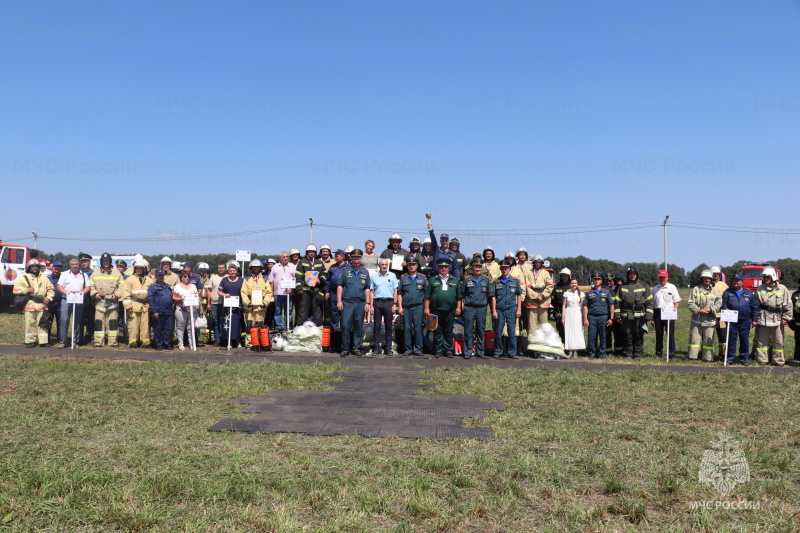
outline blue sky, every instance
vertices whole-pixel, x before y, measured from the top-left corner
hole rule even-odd
[[[39,247],[47,252],[196,253],[250,249],[264,253],[306,245],[309,216],[315,219],[315,241],[338,247],[374,238],[380,249],[394,229],[424,238],[425,212],[433,212],[436,229],[461,236],[463,252],[473,252],[491,243],[499,253],[525,245],[531,253],[560,257],[578,255],[622,261],[663,261],[662,220],[734,228],[759,227],[751,232],[670,228],[669,261],[684,266],[795,256],[800,235],[770,228],[798,230],[794,191],[800,166],[800,76],[796,58],[800,37],[800,2],[299,2],[53,2],[3,2],[0,64],[8,76],[0,88],[0,167],[6,192],[0,234],[3,241],[40,234]],[[175,239],[289,226],[296,229],[213,238]],[[633,223],[651,227],[612,231],[587,231]],[[327,226],[369,227],[373,230],[341,229]]]

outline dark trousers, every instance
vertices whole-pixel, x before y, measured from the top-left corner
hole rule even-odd
[[[343,304],[344,308],[342,314],[342,351],[360,351],[362,346],[363,336],[363,326],[365,301],[359,301],[349,302],[345,301]]]
[[[486,320],[486,306],[464,306],[464,316],[465,354],[472,355],[473,343],[475,346],[475,351],[476,355],[484,355],[484,344]]]
[[[664,344],[663,339],[667,324],[669,322],[669,357],[672,358],[676,356],[675,331],[676,322],[674,321],[665,321],[660,318],[660,313],[656,311],[655,316],[656,344],[656,355],[660,357],[663,353],[663,346]]]
[[[77,343],[82,345],[89,342],[89,340],[93,338],[94,333],[95,319],[94,300],[88,294],[84,297],[83,320],[83,327],[80,329]]]
[[[438,309],[431,312],[437,315],[438,319],[438,326],[434,333],[435,353],[440,354],[453,353],[453,334],[455,315],[455,309],[445,310]]]
[[[749,318],[743,321],[740,316],[740,321],[735,323],[733,321],[726,324],[730,328],[728,340],[727,353],[727,363],[731,364],[735,363],[737,343],[737,336],[739,340],[739,346],[740,362],[745,363],[749,362],[749,354],[750,350],[749,341],[749,337],[752,320]],[[723,344],[725,339],[723,336],[722,340]]]
[[[297,323],[302,324],[311,318],[317,327],[322,326],[322,314],[324,302],[324,295],[320,293],[304,290],[299,297],[299,301]]]
[[[424,307],[420,304],[403,307],[404,314],[403,318],[404,330],[405,353],[416,354],[422,354],[422,331],[423,325],[422,321],[423,317],[422,311]]]
[[[495,350],[494,355],[503,355],[503,337],[504,325],[507,330],[508,338],[508,353],[505,355],[516,356],[516,346],[517,342],[516,331],[516,307],[508,310],[497,309],[498,318],[495,321]]]
[[[158,318],[154,318],[155,322],[154,327],[154,336],[153,343],[155,347],[160,347],[169,349],[171,347],[173,330],[174,315],[171,314],[159,313]]]
[[[588,337],[587,350],[589,359],[598,356],[605,359],[606,355],[606,325],[608,320],[607,316],[590,316],[588,318],[589,323],[588,332]]]
[[[644,317],[631,319],[623,318],[622,323],[622,327],[625,338],[625,357],[640,357],[644,355],[643,336],[643,332],[642,327],[645,321]]]
[[[337,306],[338,302],[338,298],[335,292],[332,292],[329,299],[331,312],[331,321],[330,319],[331,328],[335,331],[340,330],[341,326],[340,322],[341,320],[341,312],[339,311]]]
[[[392,325],[393,315],[392,311],[393,299],[374,299],[373,339],[374,348],[379,351],[381,343],[379,342],[381,325],[383,323],[384,330],[383,334],[383,338],[385,345],[385,350],[391,353],[393,336],[392,331]]]
[[[67,331],[69,327],[70,316],[74,310],[74,327],[70,336],[75,338],[75,344],[79,345],[81,341],[81,336],[83,317],[83,309],[84,305],[75,305],[67,304],[66,299],[62,299],[58,327],[58,334],[57,338],[59,343],[66,345],[67,335]]]

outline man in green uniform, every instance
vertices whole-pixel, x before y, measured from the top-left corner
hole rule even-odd
[[[345,357],[351,353],[355,356],[361,356],[361,346],[363,338],[363,325],[365,311],[369,312],[371,308],[371,282],[369,272],[361,267],[362,250],[354,249],[350,254],[350,265],[342,270],[337,283],[337,307],[342,313],[342,349],[341,356]]]
[[[432,314],[438,315],[438,327],[434,331],[435,352],[434,356],[438,358],[442,355],[453,358],[453,333],[455,316],[461,314],[462,298],[461,286],[458,279],[450,274],[451,259],[443,257],[437,261],[438,275],[432,277],[426,288],[424,304],[424,313],[427,319]]]
[[[507,328],[508,340],[508,351],[507,356],[516,360],[516,319],[522,315],[522,298],[523,292],[518,279],[510,275],[512,263],[506,259],[500,263],[501,276],[493,281],[490,291],[492,298],[492,313],[495,323],[495,358],[501,358],[504,350],[502,338],[503,330]]]

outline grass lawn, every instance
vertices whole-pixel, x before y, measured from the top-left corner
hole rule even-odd
[[[367,438],[356,436],[319,437],[287,434],[259,435],[205,430],[222,418],[249,418],[229,402],[238,395],[259,396],[274,388],[320,390],[339,365],[142,363],[0,354],[0,527],[12,531],[533,531],[703,530],[708,531],[797,531],[800,518],[800,376],[694,375],[648,371],[505,370],[487,367],[443,368],[434,371],[435,393],[478,394],[483,401],[503,401],[508,409],[468,423],[494,428],[494,442]],[[752,478],[726,497],[697,479],[702,454],[724,429],[742,444]],[[742,501],[757,503],[758,510],[692,509],[692,501]]]

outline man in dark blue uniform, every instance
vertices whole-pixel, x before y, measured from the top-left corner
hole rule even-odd
[[[443,355],[449,358],[453,358],[453,333],[455,316],[461,314],[462,299],[461,286],[458,279],[449,274],[451,262],[443,256],[437,264],[439,273],[430,280],[426,288],[424,304],[424,312],[426,319],[432,314],[438,315],[438,327],[434,330],[435,356],[437,358]]]
[[[483,260],[478,256],[471,260],[470,264],[471,274],[461,279],[462,292],[464,300],[463,314],[464,322],[465,348],[464,355],[465,359],[470,359],[474,350],[478,358],[485,358],[484,345],[486,318],[490,283],[488,278],[482,274]]]
[[[403,317],[405,350],[404,355],[422,356],[423,304],[428,281],[419,271],[419,260],[410,254],[405,257],[406,268],[409,272],[401,277],[398,288],[399,312]]]
[[[510,275],[512,264],[509,260],[503,260],[500,264],[501,277],[492,282],[490,293],[492,300],[492,313],[495,323],[495,349],[494,358],[503,357],[503,344],[502,335],[505,327],[508,335],[508,353],[506,354],[509,358],[516,359],[516,319],[522,315],[521,307],[523,291],[518,280]]]
[[[363,253],[360,249],[354,249],[350,254],[350,266],[345,268],[339,276],[337,287],[337,309],[342,312],[342,349],[341,356],[345,357],[351,353],[355,356],[361,356],[361,348],[363,337],[363,325],[365,311],[369,312],[371,308],[371,282],[369,272],[361,267],[361,261]]]
[[[461,275],[461,271],[456,254],[449,249],[449,236],[446,232],[440,235],[440,240],[441,246],[436,248],[435,244],[437,241],[433,228],[432,223],[428,221],[428,228],[431,241],[435,251],[431,262],[434,268],[438,268],[440,258],[447,258],[450,262],[449,275],[453,275],[456,279],[460,279]],[[435,277],[433,272],[430,277]]]
[[[613,296],[603,286],[603,273],[598,271],[592,274],[592,290],[588,291],[582,303],[584,326],[588,326],[588,344],[587,349],[589,358],[606,358],[606,341],[607,327],[613,323],[614,309]]]
[[[346,266],[345,261],[345,255],[343,249],[337,249],[334,254],[335,263],[328,268],[326,279],[325,299],[329,301],[331,313],[330,325],[332,330],[331,339],[331,350],[337,352],[341,352],[341,323],[340,325],[341,314],[337,305],[338,301],[337,292],[338,281],[339,277]]]
[[[53,318],[55,318],[56,326],[56,337],[60,326],[61,304],[64,297],[59,290],[55,290],[53,299],[48,306],[49,314],[48,323],[46,329],[49,337],[52,326]],[[63,262],[59,261],[56,261],[51,264],[52,273],[47,276],[51,282],[54,288],[58,286],[58,281],[61,275],[63,268]],[[49,341],[48,339],[48,344],[54,344]]]
[[[722,310],[733,310],[738,311],[738,322],[728,322],[726,327],[730,328],[728,334],[727,357],[727,364],[733,365],[736,357],[737,336],[739,340],[739,363],[744,366],[749,365],[749,335],[752,322],[756,320],[758,313],[758,305],[754,294],[743,286],[744,277],[740,274],[735,274],[732,279],[732,287],[725,290],[722,296]]]

